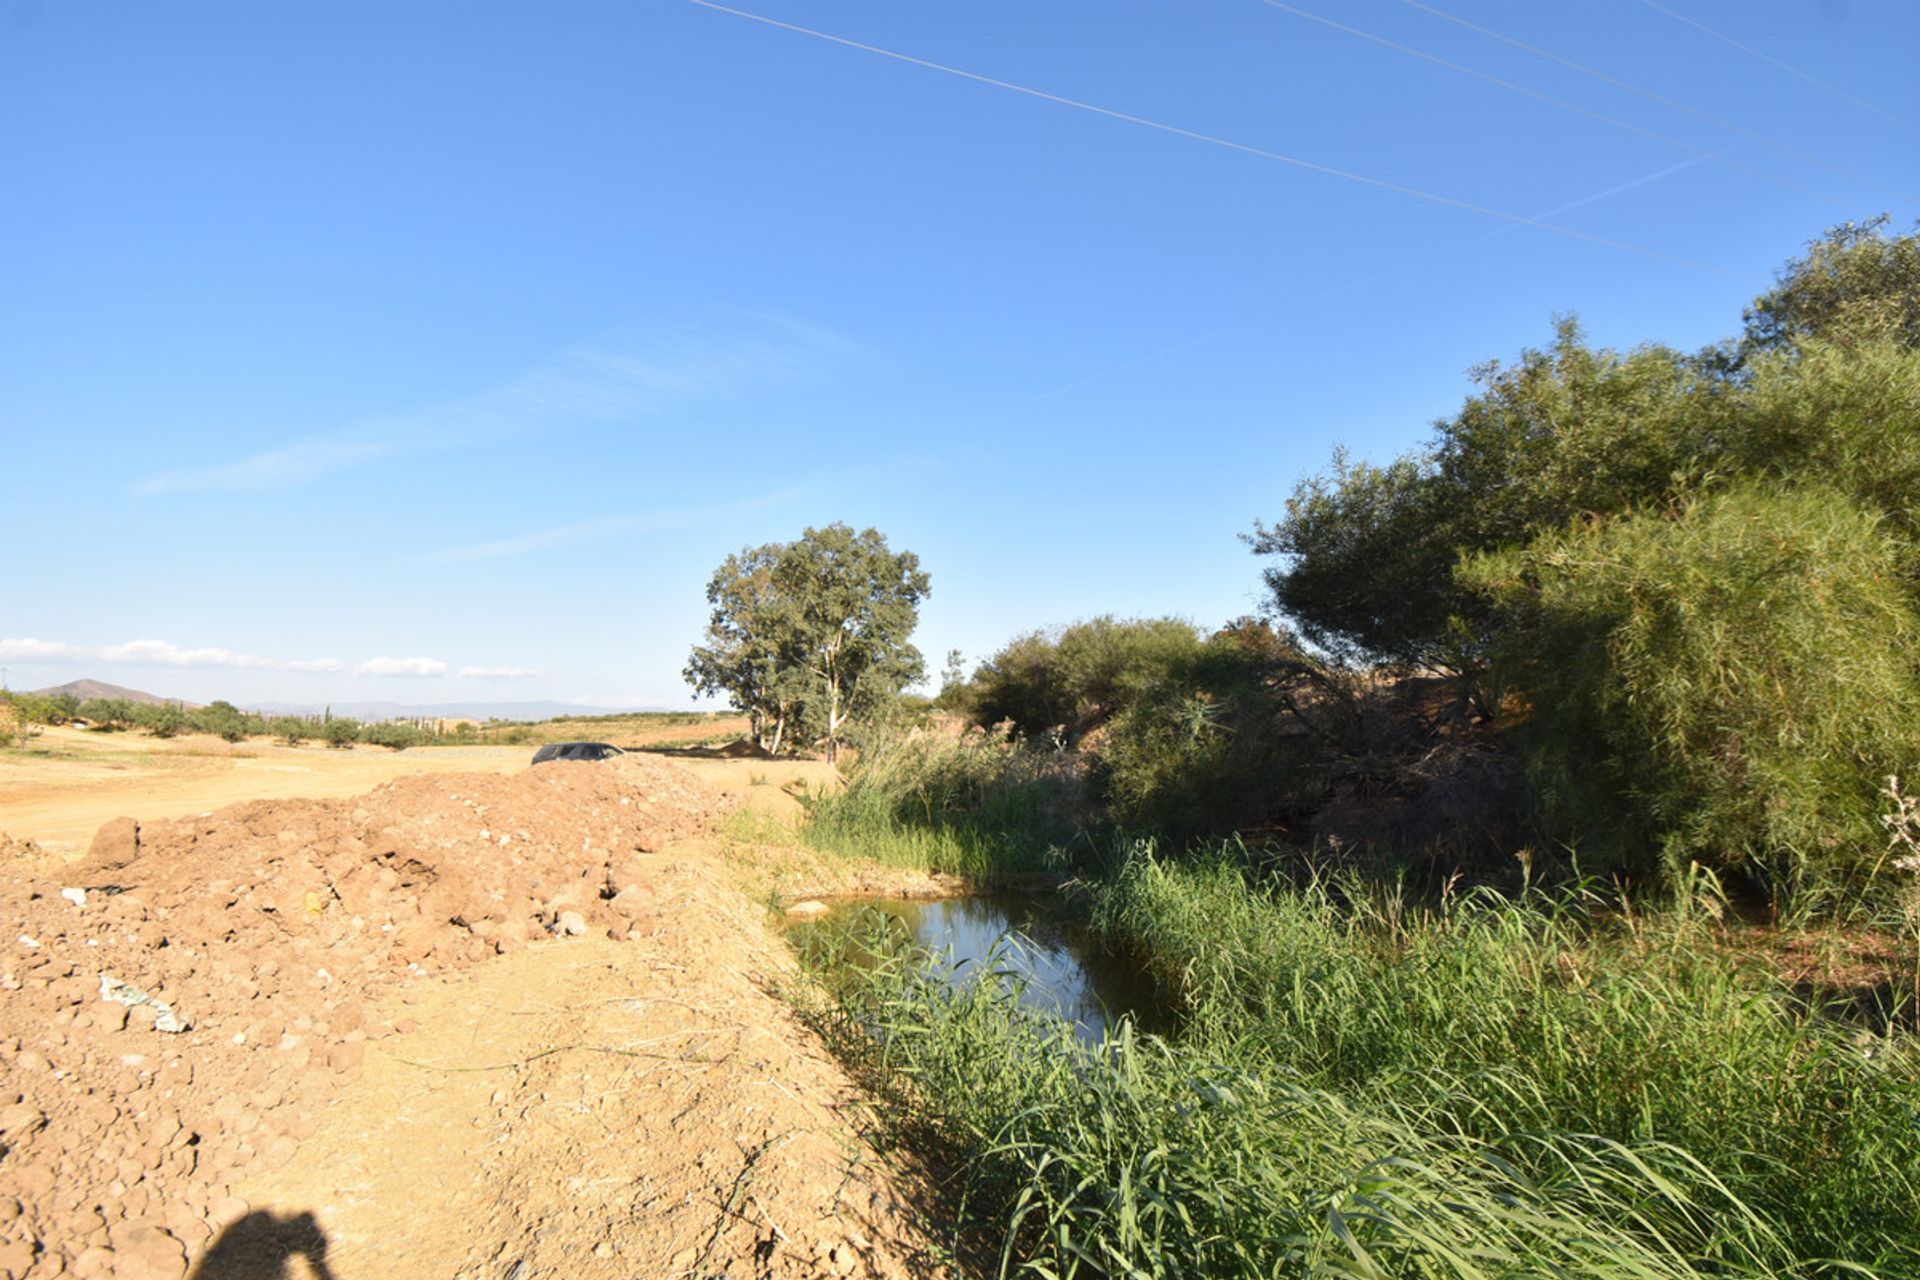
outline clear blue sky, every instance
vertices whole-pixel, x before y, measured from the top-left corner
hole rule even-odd
[[[1904,226],[1920,211],[1920,6],[1904,0],[1612,0],[813,4],[740,0],[753,13],[943,67],[927,66],[689,3],[0,3],[0,418],[7,556],[0,661],[16,689],[89,675],[177,696],[247,701],[536,699],[686,705],[680,669],[704,622],[704,581],[728,552],[842,519],[919,553],[934,582],[917,640],[934,668],[950,647],[978,660],[1019,630],[1097,614],[1180,614],[1210,626],[1260,606],[1259,564],[1236,539],[1342,442],[1371,457],[1413,446],[1468,393],[1468,367],[1546,340],[1553,312],[1576,311],[1598,342],[1702,344],[1728,334],[1778,266],[1831,224],[1888,211]]]

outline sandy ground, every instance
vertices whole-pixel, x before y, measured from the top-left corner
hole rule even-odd
[[[0,827],[18,837],[83,843],[100,815],[138,817],[69,866],[40,855],[0,869],[5,971],[0,974],[0,1280],[78,1277],[374,1280],[419,1275],[505,1280],[545,1277],[905,1277],[944,1274],[916,1177],[885,1165],[865,1142],[861,1094],[780,995],[795,972],[767,886],[847,879],[796,844],[762,848],[713,833],[737,809],[785,822],[800,814],[794,792],[836,784],[820,763],[652,755],[526,770],[527,748],[454,748],[396,754],[141,741],[77,734],[0,765]],[[168,1037],[105,995],[105,970],[193,1014],[186,1032]],[[913,891],[892,873],[867,872],[859,883],[878,892]],[[284,799],[214,806],[267,791]]]
[[[66,728],[47,728],[23,750],[0,751],[0,835],[35,844],[59,862],[81,854],[103,822],[123,816],[146,822],[201,814],[241,801],[287,798],[337,798],[355,795],[402,776],[456,772],[514,773],[529,766],[532,745],[424,747],[399,752],[373,747],[334,749],[315,744],[292,747],[263,738],[232,745],[208,734],[164,740],[134,733],[104,734]],[[787,788],[837,786],[835,772],[822,762],[677,757],[675,763],[762,811],[787,814],[794,808]],[[732,721],[656,729],[645,736],[650,745],[708,735]]]
[[[402,752],[365,747],[337,750],[314,744],[292,747],[259,738],[232,745],[210,735],[188,735],[165,741],[133,733],[103,734],[67,728],[47,728],[24,749],[0,753],[0,833],[70,858],[84,851],[96,830],[109,819],[126,816],[145,822],[210,812],[236,802],[274,798],[331,798],[355,795],[396,778],[415,774],[480,771],[507,774],[528,767],[533,747],[422,747]]]
[[[711,846],[694,843],[669,851],[673,891],[650,938],[634,943],[587,939],[542,944],[407,992],[393,1011],[406,1031],[377,1042],[359,1079],[335,1098],[289,1164],[240,1188],[256,1222],[280,1224],[254,1265],[297,1252],[283,1225],[309,1223],[333,1276],[585,1277],[922,1276],[939,1270],[906,1191],[859,1138],[857,1090],[767,987],[790,974],[791,960],[758,911],[727,889]],[[259,1271],[212,1262],[203,1280],[247,1280]]]

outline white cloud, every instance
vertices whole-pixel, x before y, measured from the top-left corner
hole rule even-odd
[[[345,671],[345,664],[335,659],[281,659],[241,653],[215,647],[182,648],[162,640],[137,640],[111,645],[80,645],[27,638],[0,638],[0,660],[23,661],[50,660],[74,660],[108,664],[177,667],[249,668],[317,672]]]
[[[392,657],[376,657],[363,662],[354,668],[354,674],[365,676],[396,676],[439,677],[447,674],[449,667],[444,661],[425,657],[396,658]]]
[[[86,645],[24,637],[0,639],[0,662],[38,663],[48,661],[177,668],[236,668],[311,673],[351,673],[357,676],[436,678],[451,675],[462,678],[521,679],[540,675],[538,669],[507,665],[467,665],[455,669],[450,663],[431,657],[373,657],[354,666],[335,658],[289,659],[246,654],[215,647],[184,648],[163,640],[145,639],[113,644]]]
[[[157,472],[134,482],[136,493],[257,490],[292,485],[387,458],[470,447],[536,432],[621,421],[658,412],[674,403],[797,372],[817,363],[823,354],[847,344],[821,330],[774,317],[735,317],[728,332],[620,337],[602,344],[563,352],[507,383],[461,399],[407,413],[377,416],[224,463]]]

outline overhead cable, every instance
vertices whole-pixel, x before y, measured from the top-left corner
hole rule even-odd
[[[1713,274],[1732,275],[1723,269],[1642,246],[1616,240],[1352,171],[1056,94],[854,40],[706,0],[688,0],[694,5],[853,49],[1141,127],[1429,202],[1668,262]]]
[[[1261,0],[1267,6],[1528,97],[1628,132],[1660,142],[1697,156],[1714,159],[1728,166],[1772,182],[1811,194],[1818,194],[1802,184],[1733,162],[1723,155],[1685,141],[1465,65],[1346,24],[1280,0]]]
[[[1919,131],[1914,124],[1874,104],[1862,99],[1687,16],[1652,0],[1641,0],[1644,4],[1668,17],[1692,27],[1717,40],[1818,87],[1830,94],[1912,131]]]
[[[1750,129],[1555,53],[1435,7],[1424,0],[1401,0],[1411,7],[1595,79],[1780,151],[1801,160],[1840,174],[1868,186],[1878,186],[1873,180],[1813,155],[1803,152]]]

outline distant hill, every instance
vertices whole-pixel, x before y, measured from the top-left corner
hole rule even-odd
[[[277,714],[317,715],[328,709],[334,715],[366,720],[418,718],[458,718],[539,721],[560,717],[616,714],[625,711],[662,711],[664,707],[624,708],[544,701],[500,702],[479,701],[432,704],[404,704],[396,702],[334,701],[328,704],[308,703],[266,703],[250,708]]]
[[[335,715],[370,721],[396,719],[493,719],[536,722],[560,717],[610,715],[624,712],[682,710],[664,707],[625,708],[546,701],[497,702],[479,701],[421,704],[363,701],[235,703],[243,709],[270,714],[318,715],[328,709]],[[94,698],[120,699],[143,704],[170,704],[196,710],[201,704],[161,696],[92,679],[83,679],[31,692],[52,696],[68,694],[82,701]]]
[[[69,695],[81,701],[97,698],[123,700],[136,703],[154,705],[177,705],[193,709],[200,704],[165,698],[147,692],[90,679],[80,679],[60,685],[32,691],[37,694],[49,696]]]

